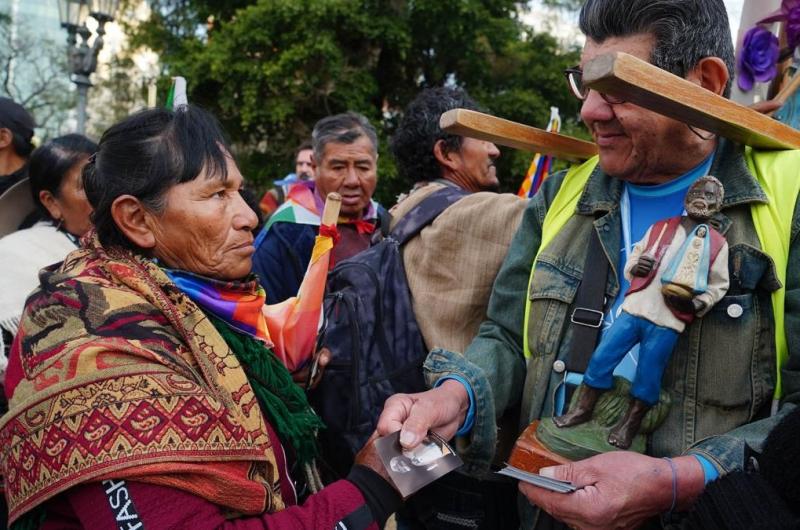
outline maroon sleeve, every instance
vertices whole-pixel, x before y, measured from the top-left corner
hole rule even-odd
[[[187,492],[169,487],[122,480],[107,480],[100,483],[94,483],[75,487],[53,501],[53,510],[48,509],[46,528],[60,528],[72,526],[77,518],[79,528],[104,530],[109,529],[139,530],[169,528],[189,528],[193,530],[224,529],[252,530],[261,529],[305,529],[334,528],[341,523],[350,530],[379,528],[359,488],[347,480],[337,481],[311,497],[301,506],[291,506],[278,513],[227,519],[219,506]],[[71,509],[65,511],[67,503]]]

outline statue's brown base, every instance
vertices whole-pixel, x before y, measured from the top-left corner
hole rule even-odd
[[[570,460],[550,450],[543,444],[539,440],[536,433],[539,423],[537,419],[527,427],[520,436],[514,446],[510,455],[508,463],[516,468],[533,473],[538,473],[541,468],[556,465],[568,463]]]
[[[630,383],[622,378],[614,377],[614,387],[599,398],[593,412],[591,420],[574,426],[558,428],[550,417],[532,422],[522,433],[515,444],[508,461],[510,465],[529,472],[537,473],[543,467],[562,464],[587,458],[602,453],[620,449],[608,443],[609,431],[624,414],[630,404]],[[646,449],[646,435],[656,429],[665,419],[669,409],[670,401],[668,394],[662,390],[659,403],[648,411],[644,418],[640,432],[634,439],[629,450],[644,453]],[[570,407],[576,406],[578,392],[573,395]]]

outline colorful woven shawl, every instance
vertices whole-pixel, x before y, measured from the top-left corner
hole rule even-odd
[[[69,488],[85,482],[124,478],[181,488],[236,512],[253,514],[283,509],[276,462],[264,417],[240,363],[205,314],[154,264],[127,251],[105,251],[94,238],[85,249],[75,250],[57,270],[42,271],[40,288],[29,298],[12,351],[6,382],[10,411],[0,421],[0,463],[6,483],[10,522]]]

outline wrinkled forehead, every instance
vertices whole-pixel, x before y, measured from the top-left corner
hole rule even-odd
[[[298,152],[296,158],[296,162],[307,162],[311,160],[312,154],[313,152],[311,148],[307,148],[309,149],[303,149]]]
[[[371,140],[363,134],[356,137],[350,142],[331,141],[327,142],[324,146],[322,157],[323,161],[336,160],[357,160],[376,159],[377,154]]]

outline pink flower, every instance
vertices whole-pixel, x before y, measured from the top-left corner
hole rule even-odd
[[[778,39],[769,31],[757,25],[748,31],[744,38],[743,45],[738,58],[737,65],[738,74],[737,81],[739,88],[744,91],[748,91],[752,89],[755,81],[763,82],[772,80],[777,75],[777,62],[779,55],[779,48]]]

